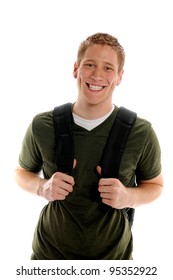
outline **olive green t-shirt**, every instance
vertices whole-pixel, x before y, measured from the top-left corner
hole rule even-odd
[[[102,203],[99,195],[98,188],[99,175],[96,171],[96,167],[99,163],[108,136],[112,125],[117,113],[118,109],[116,106],[114,112],[101,124],[95,128],[89,131],[73,123],[75,150],[75,157],[78,163],[72,173],[75,180],[74,190],[62,201],[49,202],[43,209],[36,227],[33,240],[33,253],[36,259],[62,260],[106,259],[113,260],[132,259],[133,243],[131,229],[125,211],[112,208]],[[149,122],[138,117],[130,133],[128,141],[122,159],[120,167],[120,179],[123,184],[128,187],[133,187],[140,180],[146,180],[154,178],[161,172],[160,153],[160,147],[156,135]],[[22,167],[30,171],[35,172],[43,171],[44,177],[49,178],[56,172],[55,151],[55,141],[52,110],[35,116],[27,131],[23,141],[21,152],[19,158],[19,162]]]

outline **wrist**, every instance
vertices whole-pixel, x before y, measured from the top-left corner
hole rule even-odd
[[[40,178],[39,177],[38,184],[36,194],[39,196],[43,197],[43,192],[44,186],[47,181],[46,179]]]
[[[129,187],[127,188],[128,196],[128,202],[127,203],[129,208],[135,208],[135,191],[133,187]]]

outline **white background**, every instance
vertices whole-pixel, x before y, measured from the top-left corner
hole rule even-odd
[[[1,249],[0,253],[4,260],[12,260],[17,264],[30,258],[33,233],[40,211],[46,202],[23,191],[13,182],[13,171],[17,163],[22,139],[26,129],[35,114],[43,111],[50,110],[55,106],[68,101],[73,102],[77,95],[76,81],[72,75],[73,68],[79,43],[88,36],[96,32],[107,32],[117,37],[126,50],[126,58],[125,71],[121,85],[117,88],[114,94],[114,103],[125,106],[137,112],[139,116],[146,118],[151,121],[159,139],[162,151],[162,159],[165,188],[161,198],[149,205],[138,208],[136,212],[135,221],[133,229],[134,237],[134,260],[143,262],[147,260],[169,263],[168,253],[172,254],[173,244],[172,218],[173,190],[172,183],[173,163],[172,124],[173,62],[173,51],[172,28],[173,24],[171,2],[167,0],[130,0],[115,1],[117,0],[59,1],[45,0],[15,1],[1,0],[0,5],[0,86],[1,106],[0,115],[1,127],[0,147],[1,165],[0,169],[1,187],[0,220],[1,226],[0,235]]]

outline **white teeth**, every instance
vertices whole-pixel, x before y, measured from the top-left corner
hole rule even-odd
[[[98,91],[103,89],[103,86],[89,85],[89,88],[92,90],[98,90]]]

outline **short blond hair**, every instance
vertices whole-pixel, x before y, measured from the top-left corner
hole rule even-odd
[[[82,42],[81,43],[79,47],[77,57],[77,61],[78,65],[79,65],[85,53],[89,46],[96,44],[103,45],[107,45],[112,47],[115,51],[117,53],[119,65],[118,72],[121,72],[124,66],[125,60],[125,52],[123,48],[119,42],[118,39],[111,35],[107,33],[96,33],[88,37]]]

